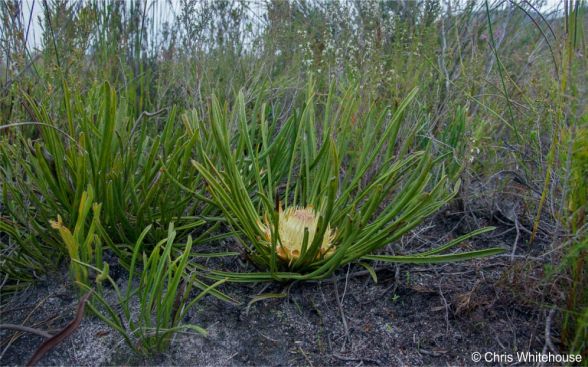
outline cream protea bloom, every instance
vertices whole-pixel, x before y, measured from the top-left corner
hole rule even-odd
[[[310,246],[317,230],[319,215],[312,207],[303,208],[299,207],[292,207],[284,211],[280,209],[279,214],[279,237],[280,241],[277,246],[276,251],[279,258],[290,263],[300,257],[304,238],[304,231],[307,227],[309,233],[307,246]],[[332,246],[332,242],[335,236],[335,231],[328,226],[324,235],[320,250],[315,259],[322,257],[330,257],[334,252],[334,246]],[[266,217],[265,224],[261,224],[267,241],[272,242],[270,226]]]

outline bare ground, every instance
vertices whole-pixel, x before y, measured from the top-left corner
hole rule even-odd
[[[472,249],[499,245],[508,249],[507,255],[462,263],[430,266],[376,264],[378,283],[374,282],[364,268],[358,265],[343,267],[329,281],[281,284],[227,284],[221,291],[242,302],[235,306],[209,296],[198,304],[185,321],[205,327],[209,333],[207,337],[194,334],[177,334],[166,353],[147,358],[133,354],[117,334],[95,317],[87,316],[77,331],[43,358],[40,365],[346,365],[475,365],[471,358],[472,352],[510,354],[520,351],[541,352],[546,348],[547,293],[541,285],[543,262],[533,254],[545,252],[542,243],[526,248],[521,234],[516,257],[509,256],[516,233],[512,226],[502,226],[494,232],[471,241],[463,246]],[[1,322],[27,325],[51,332],[60,329],[73,318],[78,301],[65,270],[7,300],[2,300]],[[42,337],[0,329],[0,365],[24,365],[42,341]],[[415,241],[418,246],[441,239],[450,229],[460,231],[452,220],[437,217],[435,226],[428,226],[407,241]],[[285,298],[264,300],[247,305],[254,295],[285,292]],[[548,333],[548,340],[557,345],[558,322],[555,316]]]

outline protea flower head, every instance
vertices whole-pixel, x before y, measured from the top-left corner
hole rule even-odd
[[[319,215],[312,207],[292,207],[285,210],[280,209],[279,214],[278,231],[280,240],[277,245],[276,250],[277,256],[281,259],[290,263],[301,256],[305,228],[307,228],[309,233],[307,247],[311,245],[317,230]],[[327,226],[320,249],[316,256],[315,260],[331,256],[335,250],[332,243],[336,232]],[[270,225],[266,217],[262,228],[265,234],[265,238],[268,242],[272,243]]]

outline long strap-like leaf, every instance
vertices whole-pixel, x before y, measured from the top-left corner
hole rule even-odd
[[[64,328],[58,333],[41,344],[41,345],[33,355],[29,361],[28,360],[27,366],[33,366],[38,363],[43,356],[49,351],[61,343],[65,339],[69,336],[78,328],[81,323],[83,317],[85,305],[89,298],[92,294],[91,290],[83,296],[80,300],[77,308],[77,312],[75,318]]]

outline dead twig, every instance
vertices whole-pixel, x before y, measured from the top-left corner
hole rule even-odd
[[[23,335],[22,333],[16,333],[5,343],[0,343],[0,346],[4,348],[0,354],[0,359],[1,361],[3,357],[6,352],[10,347],[19,337]],[[27,323],[32,316],[43,304],[49,296],[46,296],[34,306],[34,308],[28,314],[22,322],[22,324],[23,324]]]
[[[516,236],[512,247],[511,258],[511,262],[514,262],[514,258],[516,253],[518,242],[520,237],[519,222],[517,217],[515,215],[514,219],[516,231]]]
[[[553,344],[553,343],[551,339],[551,330],[552,320],[555,313],[555,308],[552,308],[549,312],[549,313],[546,319],[545,328],[545,344],[543,350],[544,355],[548,348],[549,348],[550,351],[554,353],[559,353]]]
[[[53,335],[46,332],[42,330],[22,325],[12,324],[0,324],[0,329],[8,329],[20,331],[33,334],[40,336],[44,338],[51,338]]]
[[[377,365],[381,365],[382,364],[380,360],[365,357],[347,356],[333,351],[332,355],[336,358],[340,360],[347,361],[352,361],[369,362],[373,363]]]
[[[51,337],[44,342],[40,346],[33,355],[27,364],[27,366],[33,366],[38,363],[45,354],[56,346],[60,344],[63,340],[69,336],[78,328],[81,323],[83,317],[85,305],[92,293],[92,290],[83,296],[80,300],[78,306],[76,315],[74,319],[65,327],[59,332],[55,335]]]
[[[340,299],[338,288],[337,280],[338,279],[334,278],[334,284],[335,296],[341,316],[344,330],[345,334],[345,340],[342,346],[341,350],[342,352],[345,348],[347,339],[348,340],[350,340],[350,335],[345,315],[342,303],[342,299]]]
[[[449,321],[449,306],[447,301],[445,297],[441,288],[441,283],[438,284],[439,293],[443,301],[445,310],[446,333],[447,336],[449,333],[450,326]]]
[[[310,367],[314,367],[313,363],[312,362],[309,357],[299,345],[298,348],[298,349],[303,356],[306,361],[309,365]]]

